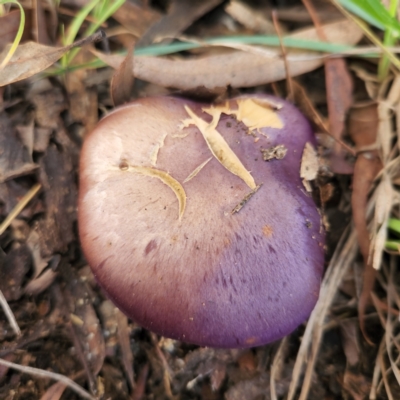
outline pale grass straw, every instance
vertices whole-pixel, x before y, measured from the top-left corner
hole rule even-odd
[[[353,226],[349,226],[343,234],[328,267],[321,286],[320,297],[315,308],[312,313],[305,330],[295,363],[289,390],[288,400],[294,400],[300,379],[306,369],[300,396],[297,400],[306,400],[312,380],[312,376],[326,325],[326,320],[330,306],[333,302],[339,287],[345,275],[350,267],[355,261],[359,250],[357,238],[357,234]],[[374,214],[373,213],[377,198],[376,192],[374,191],[368,204],[367,211],[367,218]]]
[[[281,371],[284,360],[284,351],[287,345],[288,339],[287,335],[281,342],[277,351],[275,355],[271,366],[270,381],[270,392],[271,400],[279,400],[276,392],[276,381],[279,380],[279,374]]]
[[[377,399],[377,395],[379,391],[379,387],[380,377],[382,373],[381,366],[379,360],[381,356],[381,355],[384,351],[385,344],[385,340],[386,339],[382,338],[375,363],[372,380],[370,393],[369,395],[369,399],[371,400],[375,400]]]
[[[16,320],[14,315],[11,309],[8,304],[6,299],[3,294],[1,290],[0,291],[0,303],[6,316],[8,321],[9,321],[10,325],[17,336],[21,336],[21,331]]]
[[[394,343],[394,331],[398,329],[398,318],[392,316],[390,312],[387,313],[385,332],[385,340],[386,350],[392,372],[396,379],[398,384],[400,384],[400,371],[397,365],[397,363],[393,358],[392,352],[392,348]],[[390,264],[390,273],[388,279],[387,301],[389,308],[396,302],[396,288],[394,284],[397,267],[394,257],[392,257]]]
[[[51,379],[55,380],[64,384],[83,398],[93,400],[97,400],[96,398],[86,391],[80,386],[71,379],[63,375],[56,373],[32,367],[20,365],[12,362],[7,361],[1,358],[0,359],[0,364],[5,366],[37,377]]]
[[[39,191],[41,189],[41,185],[39,184],[35,184],[21,199],[6,218],[0,225],[0,235],[4,233],[7,228],[9,227],[12,222],[26,206]]]
[[[305,367],[305,375],[299,400],[306,400],[312,380],[312,376],[323,334],[325,321],[330,307],[336,295],[339,286],[348,270],[353,263],[358,253],[357,235],[354,229],[349,230],[348,228],[343,235],[330,263],[321,286],[320,297],[315,308],[312,313],[305,330],[295,363],[291,382],[289,388],[288,400],[294,400],[299,382]]]

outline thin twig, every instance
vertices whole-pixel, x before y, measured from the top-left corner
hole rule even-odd
[[[301,376],[304,376],[301,393],[298,399],[303,400],[307,398],[318,353],[324,330],[324,324],[330,307],[334,299],[340,284],[345,274],[352,264],[358,252],[356,233],[353,229],[347,229],[343,235],[332,258],[329,266],[321,286],[320,297],[315,308],[312,313],[308,322],[296,359],[289,389],[288,400],[293,400],[296,393]]]
[[[21,331],[16,320],[14,315],[11,309],[8,304],[6,299],[3,294],[1,290],[0,291],[0,303],[7,318],[12,328],[17,336],[21,336]]]
[[[4,221],[0,224],[0,235],[3,234],[12,222],[26,206],[39,191],[41,189],[41,185],[39,184],[35,184],[21,199],[18,203],[11,211]]]
[[[83,398],[91,400],[98,400],[94,397],[71,379],[63,375],[56,373],[32,367],[20,365],[12,362],[7,361],[1,358],[0,359],[0,364],[13,369],[38,377],[52,379],[65,384],[72,390],[79,394]]]
[[[294,91],[292,79],[290,73],[289,64],[288,64],[286,48],[285,47],[282,38],[278,20],[276,10],[272,10],[272,19],[279,41],[286,73],[287,91],[288,91],[287,100],[292,101],[293,101],[294,97]]]

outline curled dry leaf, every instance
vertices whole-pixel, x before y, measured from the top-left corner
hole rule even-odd
[[[212,160],[212,157],[210,157],[198,166],[194,171],[189,174],[187,178],[182,182],[185,183],[189,181],[195,177],[208,163],[208,162]]]
[[[32,296],[37,295],[44,291],[45,290],[52,284],[55,279],[57,275],[57,273],[50,269],[48,269],[45,271],[39,276],[30,281],[25,287],[24,289],[24,293],[29,295]]]
[[[373,232],[371,243],[370,254],[372,266],[375,270],[380,269],[383,252],[385,248],[385,243],[387,239],[387,228],[391,210],[393,205],[394,191],[388,175],[384,173],[383,177],[376,190],[376,199],[374,219]]]
[[[126,316],[119,310],[115,309],[117,323],[118,325],[118,338],[121,349],[123,365],[132,391],[135,387],[134,379],[133,362],[133,355],[132,350],[130,346],[130,332],[128,324],[128,320]]]
[[[336,139],[331,160],[331,167],[334,172],[346,174],[352,172],[352,168],[345,159],[346,154],[340,144],[345,125],[345,120],[349,109],[352,104],[353,83],[344,58],[326,59],[325,66],[325,77],[327,93],[328,116],[329,122],[329,133]]]
[[[316,179],[318,173],[319,167],[319,163],[317,153],[315,149],[311,143],[307,142],[304,148],[301,161],[300,171],[300,175],[303,180],[303,184],[307,191],[311,192],[312,190],[309,182]]]
[[[44,393],[40,399],[41,400],[59,400],[63,394],[67,386],[64,382],[57,382],[48,388],[45,393]]]
[[[11,11],[4,15],[0,16],[0,24],[1,28],[0,37],[0,53],[6,45],[13,42],[18,30],[20,21],[20,9]],[[25,29],[21,40],[28,40],[31,32],[30,19],[27,14]],[[25,10],[25,13],[29,13],[31,10]]]
[[[209,123],[199,117],[186,105],[185,109],[191,118],[183,121],[183,126],[195,125],[201,132],[213,156],[229,171],[235,175],[240,177],[251,189],[255,189],[257,185],[249,171],[245,168],[240,160],[230,147],[221,134],[216,129],[220,116],[220,112],[214,115],[213,116],[213,120]]]
[[[358,308],[360,327],[363,334],[367,341],[371,343],[365,330],[364,318],[365,314],[365,310],[370,298],[370,294],[375,282],[376,272],[369,261],[370,253],[370,235],[366,220],[368,196],[373,182],[378,173],[382,168],[382,164],[377,150],[371,150],[371,151],[359,153],[354,166],[353,183],[353,188],[351,202],[354,224],[357,235],[357,239],[364,262],[363,285],[358,304]],[[355,143],[357,148],[361,150],[369,147],[375,144],[377,136],[378,122],[377,104],[373,103],[363,107],[354,108],[350,113],[349,124],[349,134]]]
[[[33,172],[37,167],[37,165],[33,163],[31,155],[29,151],[19,139],[17,133],[12,124],[12,122],[3,112],[0,117],[0,182],[3,182],[10,179]],[[1,79],[1,71],[0,73],[0,81]]]
[[[115,72],[112,78],[110,88],[111,92],[111,96],[114,106],[122,105],[130,100],[131,92],[134,83],[133,68],[133,55],[134,47],[132,46],[128,51],[127,56]]]
[[[48,127],[51,123],[56,125],[56,129],[60,124],[59,117],[63,106],[68,109],[71,121],[83,126],[83,130],[79,130],[79,135],[83,136],[92,130],[98,121],[98,102],[97,85],[91,84],[87,81],[97,75],[95,71],[87,69],[77,69],[68,72],[64,77],[64,82],[68,100],[68,106],[66,103],[64,94],[58,94],[54,89],[50,91],[51,95],[49,96],[49,91],[36,94],[34,89],[31,95],[36,106],[35,111],[35,116],[37,120],[41,120],[41,126]],[[73,61],[79,64],[89,62],[92,57],[90,52],[82,48]],[[54,103],[50,102],[54,99]]]
[[[138,41],[138,46],[146,46],[159,41],[165,38],[169,38],[169,40],[185,30],[187,28],[196,20],[222,2],[222,0],[208,0],[196,1],[174,0],[167,15],[150,27]]]
[[[229,86],[234,88],[243,87],[250,87],[285,79],[286,75],[284,63],[280,56],[280,49],[268,49],[268,55],[256,54],[252,52],[235,51],[198,58],[178,59],[172,59],[161,57],[136,57],[134,64],[134,74],[136,78],[140,79],[166,87],[171,87],[183,90],[190,90],[203,87],[209,90]],[[352,45],[357,43],[364,36],[359,27],[347,20],[342,20],[324,25],[324,30],[328,40],[336,43]],[[314,70],[323,64],[323,59],[315,56],[315,52],[307,51],[288,51],[287,59],[292,77]],[[318,36],[315,28],[308,28],[287,36],[291,38],[310,40],[318,40]],[[118,68],[125,57],[114,55],[107,55],[97,52],[95,54],[106,63],[114,68]]]
[[[238,121],[242,122],[251,130],[260,129],[267,126],[273,128],[281,129],[283,126],[283,122],[275,111],[275,109],[279,109],[280,105],[269,102],[262,99],[236,99],[237,109],[231,107],[228,101],[225,105],[220,105],[203,109],[207,113],[212,116],[219,117],[221,113],[229,115],[234,115]]]
[[[80,47],[104,39],[104,33],[100,31],[86,38],[77,41],[70,45],[62,47],[55,47],[43,45],[35,42],[30,42],[20,45],[15,52],[10,60],[1,71],[0,76],[0,87],[28,78],[44,70],[49,67],[57,61],[68,51],[76,47]],[[8,52],[8,45],[0,55],[0,61],[4,58]]]
[[[88,286],[78,278],[75,270],[68,266],[61,271],[66,285],[63,291],[68,312],[70,317],[72,338],[78,354],[85,369],[88,368],[86,372],[89,378],[90,386],[95,387],[94,378],[102,368],[105,356],[105,344],[103,335],[101,330],[101,326],[96,313],[93,307],[92,294]]]
[[[141,37],[151,25],[155,23],[161,19],[161,15],[152,8],[139,5],[129,1],[130,2],[124,2],[113,15],[113,19],[117,21],[124,27],[132,33],[135,37]]]
[[[181,219],[184,213],[186,205],[186,194],[184,189],[180,183],[169,174],[167,172],[163,171],[153,168],[136,166],[129,167],[133,172],[149,177],[158,178],[165,184],[170,187],[176,196],[178,200],[179,206],[179,219]]]
[[[247,28],[256,32],[267,34],[275,34],[276,32],[272,22],[262,13],[260,9],[255,9],[241,1],[231,0],[224,10],[234,19]]]

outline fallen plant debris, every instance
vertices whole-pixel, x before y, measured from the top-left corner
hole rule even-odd
[[[203,87],[209,90],[213,90],[220,87],[231,87],[235,88],[250,87],[277,81],[285,78],[286,74],[283,61],[279,56],[279,50],[269,49],[265,54],[257,54],[253,52],[233,51],[225,53],[187,59],[171,59],[155,57],[136,57],[133,70],[135,77],[161,86],[184,90],[191,90]],[[324,26],[324,30],[327,37],[331,42],[345,44],[356,44],[362,37],[361,30],[354,24],[345,19],[337,22],[330,23]],[[316,58],[314,52],[288,52],[288,60],[291,76],[297,76],[313,70],[323,65],[323,59]],[[117,68],[123,60],[123,56],[102,54],[98,52],[93,53],[108,65]],[[291,38],[317,40],[318,36],[315,28],[309,28],[290,35]]]
[[[87,38],[81,39],[70,45],[62,47],[55,47],[43,45],[35,42],[30,42],[20,45],[12,57],[0,71],[0,87],[28,78],[44,70],[52,65],[62,57],[66,53],[72,49],[90,44],[104,39],[104,32],[100,31]],[[0,55],[0,61],[4,58],[8,50],[6,47]]]
[[[370,0],[365,10],[369,24],[360,21],[334,1],[316,0],[307,3],[310,14],[300,0],[247,2],[214,0],[189,2],[181,0],[133,1],[62,0],[59,5],[49,1],[19,2],[12,0],[1,5],[0,27],[0,123],[0,398],[5,400],[152,399],[168,400],[351,399],[400,399],[400,363],[398,355],[400,284],[398,273],[400,222],[400,80],[397,42],[389,35],[400,30],[392,8],[395,1]],[[216,106],[197,110],[189,106],[181,119],[192,119],[189,127],[178,126],[168,137],[160,125],[160,137],[150,145],[148,169],[122,162],[118,166],[136,177],[163,186],[160,176],[175,188],[165,187],[175,206],[170,209],[177,224],[188,216],[192,199],[190,188],[210,170],[226,168],[225,148],[208,127],[218,132],[227,119],[245,140],[266,145],[254,156],[264,168],[277,167],[293,154],[287,147],[273,146],[259,128],[266,121],[279,132],[281,120],[272,118],[280,105],[269,102],[228,104],[230,99],[253,93],[271,93],[291,99],[309,118],[318,137],[318,145],[304,147],[298,155],[303,181],[301,192],[321,202],[321,226],[305,218],[305,231],[327,229],[325,270],[319,300],[308,322],[279,342],[247,349],[213,349],[190,345],[150,333],[121,313],[104,295],[86,262],[78,239],[77,214],[78,165],[82,143],[100,119],[128,101],[154,96],[189,96],[188,101],[213,102]],[[190,139],[196,124],[203,128],[198,137],[207,144],[205,154],[192,162],[187,170],[163,170],[157,167],[169,142]],[[235,163],[236,178],[245,189],[238,197],[223,193],[231,204],[224,210],[227,218],[242,218],[269,186],[257,179],[258,171]],[[271,224],[264,224],[261,234],[269,241],[276,233]],[[274,205],[263,203],[263,211],[282,205],[280,200]],[[24,30],[19,32],[22,8],[25,16]],[[379,7],[379,14],[370,13],[372,6]],[[296,247],[297,243],[285,241],[286,245]]]

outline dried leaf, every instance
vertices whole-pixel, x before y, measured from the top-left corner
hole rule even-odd
[[[279,107],[279,105],[274,105],[269,102],[262,99],[252,99],[248,98],[246,99],[240,99],[236,100],[238,108],[236,109],[232,109],[228,102],[224,105],[219,105],[208,108],[203,108],[203,111],[214,117],[214,115],[219,118],[220,114],[222,113],[235,116],[237,120],[243,123],[251,130],[260,129],[266,127],[281,129],[284,126],[282,121],[274,109]]]
[[[50,45],[51,41],[47,29],[47,22],[41,0],[33,0],[33,34],[36,42],[41,44]]]
[[[327,94],[328,115],[329,121],[329,130],[333,137],[337,139],[341,139],[343,133],[346,115],[352,103],[352,99],[353,83],[345,61],[341,58],[333,58],[335,59],[330,59],[325,62],[325,74]],[[340,144],[336,142],[334,150],[337,154],[341,149]]]
[[[93,130],[98,120],[98,101],[97,86],[87,82],[90,78],[96,75],[94,71],[87,69],[77,69],[66,74],[65,79],[65,87],[68,94],[68,110],[71,120],[85,127],[79,133],[82,138]],[[85,49],[79,52],[75,58],[75,62],[80,63],[88,62],[92,57],[90,53]],[[47,111],[49,121],[57,122],[59,118],[60,110],[58,110],[52,105],[48,105],[46,109],[54,110],[52,118],[51,112]],[[33,96],[35,104],[38,96]],[[42,112],[42,117],[46,116],[46,112]],[[39,110],[36,107],[36,116]],[[45,126],[49,126],[47,121]],[[61,99],[58,101],[61,103]]]
[[[135,37],[141,37],[150,26],[161,19],[161,15],[153,9],[148,7],[141,6],[132,2],[124,2],[113,15],[113,18],[132,33]]]
[[[366,340],[370,342],[367,335],[366,336],[364,321],[365,310],[369,300],[371,291],[375,282],[376,272],[369,261],[370,241],[369,236],[369,231],[367,226],[366,215],[368,194],[373,181],[378,173],[382,168],[382,164],[376,151],[366,154],[362,153],[358,157],[354,166],[353,187],[351,202],[353,215],[353,219],[357,235],[357,239],[364,262],[363,285],[358,304],[358,308],[360,325],[361,330]]]
[[[63,382],[57,382],[49,387],[39,400],[59,400],[62,396],[67,386],[68,385]]]
[[[70,243],[75,239],[74,226],[76,218],[76,203],[77,189],[73,174],[70,172],[73,170],[72,153],[73,149],[66,146],[61,150],[56,145],[52,144],[47,150],[45,156],[41,159],[40,180],[43,186],[46,211],[44,218],[39,221],[37,231],[40,237],[41,251],[43,256],[50,256],[57,252],[62,253],[66,252]]]
[[[0,149],[1,147],[0,156],[0,182],[3,182],[9,179],[30,173],[37,168],[37,165],[33,163],[31,156],[28,149],[26,149],[18,138],[14,128],[13,127],[10,119],[4,114],[0,114]]]
[[[359,363],[360,359],[360,346],[358,338],[358,328],[356,320],[344,320],[340,325],[340,329],[343,349],[346,356],[346,359],[349,366],[355,366]]]
[[[221,112],[215,112],[213,116],[213,120],[209,123],[199,117],[186,105],[185,109],[191,118],[183,121],[182,120],[183,126],[195,125],[201,132],[213,156],[229,171],[243,180],[251,189],[255,189],[257,185],[256,185],[254,180],[249,171],[247,171],[240,160],[232,150],[222,136],[216,129],[220,116]]]
[[[16,10],[13,10],[4,15],[0,16],[0,24],[1,28],[0,33],[0,51],[2,51],[6,45],[13,42],[17,33],[19,27],[20,21],[20,9]],[[30,19],[28,15],[26,17],[24,31],[23,35],[21,39],[23,41],[28,40],[31,32]],[[30,10],[25,9],[25,13],[28,14]]]
[[[89,367],[88,376],[90,380],[90,386],[95,387],[94,378],[102,368],[105,357],[105,344],[101,326],[98,318],[93,306],[92,298],[93,294],[87,284],[79,279],[77,275],[77,271],[69,266],[60,270],[66,285],[63,291],[69,316],[74,315],[71,320],[70,327],[77,353],[80,358],[85,368]],[[73,318],[80,322],[74,325]]]
[[[30,42],[20,45],[15,52],[10,60],[1,71],[0,76],[0,87],[28,78],[44,70],[49,67],[62,57],[66,52],[74,48],[89,44],[104,39],[104,32],[99,32],[89,37],[78,41],[70,45],[62,47],[53,47],[44,45],[34,42]],[[8,52],[8,47],[6,47],[0,55],[0,61],[4,58]]]
[[[129,102],[134,82],[133,67],[133,54],[134,46],[128,49],[127,55],[124,60],[114,74],[111,81],[110,87],[111,93],[111,97],[115,107],[123,104]]]
[[[143,35],[138,42],[138,46],[146,46],[164,39],[164,38],[168,38],[167,42],[193,24],[192,23],[222,2],[222,0],[204,0],[196,1],[174,0],[167,15],[166,15],[148,29]]]
[[[357,158],[354,169],[352,199],[352,204],[353,218],[360,248],[365,263],[368,263],[369,251],[369,233],[366,220],[366,210],[368,194],[372,183],[380,169],[383,167],[378,157],[369,153],[367,156],[362,154]]]
[[[270,34],[274,34],[276,33],[275,29],[271,20],[264,16],[260,9],[255,9],[248,5],[239,1],[233,0],[225,7],[225,11],[234,19],[247,28],[259,33]]]
[[[348,132],[349,135],[355,144],[358,151],[362,151],[363,149],[375,144],[377,136],[379,122],[377,106],[376,102],[362,106],[352,108],[352,109],[349,115]]]
[[[283,60],[280,57],[280,49],[268,49],[269,54],[274,54],[273,59],[268,56],[249,52],[235,51],[198,58],[184,59],[170,59],[162,57],[136,57],[134,64],[134,74],[136,78],[144,80],[166,87],[171,87],[184,90],[190,90],[203,87],[209,90],[229,86],[233,88],[244,87],[251,87],[287,78]],[[362,38],[363,34],[359,28],[354,23],[347,20],[341,20],[336,22],[324,25],[324,31],[331,42],[343,44],[355,44]],[[315,52],[301,52],[297,50],[292,52],[288,50],[288,60],[291,76],[296,76],[313,70],[323,65],[323,59],[315,56]],[[293,38],[311,40],[319,40],[315,28],[307,28],[287,36]],[[113,68],[118,68],[125,57],[114,55],[106,55],[96,51],[96,55]]]
[[[372,266],[375,270],[380,269],[383,252],[385,248],[385,243],[387,239],[387,227],[390,214],[393,204],[393,193],[394,191],[389,178],[385,173],[382,179],[376,190],[376,200],[374,218],[374,234],[372,238],[370,252]]]
[[[319,167],[319,163],[317,153],[315,149],[311,143],[307,142],[304,147],[302,157],[300,169],[300,176],[305,184],[307,191],[308,187],[306,184],[307,181],[315,180],[318,174]]]
[[[49,287],[54,281],[57,275],[58,274],[51,269],[48,269],[42,273],[37,277],[33,279],[26,285],[24,289],[24,293],[28,295],[33,296],[37,295],[41,293]]]
[[[22,286],[25,278],[31,266],[31,255],[28,246],[25,245],[12,249],[8,254],[4,254],[2,250],[0,250],[0,290],[7,301],[15,301],[19,299],[23,293]]]
[[[186,194],[184,189],[180,183],[170,175],[166,172],[153,168],[136,166],[132,166],[128,169],[145,176],[156,178],[160,179],[163,183],[170,187],[176,196],[178,200],[179,206],[179,220],[181,220],[185,210],[186,204]]]
[[[195,169],[195,170],[191,172],[188,176],[183,182],[184,183],[188,182],[189,181],[195,177],[205,166],[208,162],[212,160],[212,157],[211,157],[205,161],[196,168]]]
[[[128,324],[128,319],[120,310],[116,309],[115,311],[117,314],[118,334],[118,338],[121,349],[123,365],[126,373],[131,390],[134,390],[135,385],[134,382],[133,359],[133,354],[130,345],[129,329]]]
[[[50,259],[50,257],[43,258],[41,254],[40,242],[40,238],[36,230],[31,230],[28,238],[26,243],[31,252],[32,256],[34,269],[34,273],[33,278],[37,278],[47,266]]]

